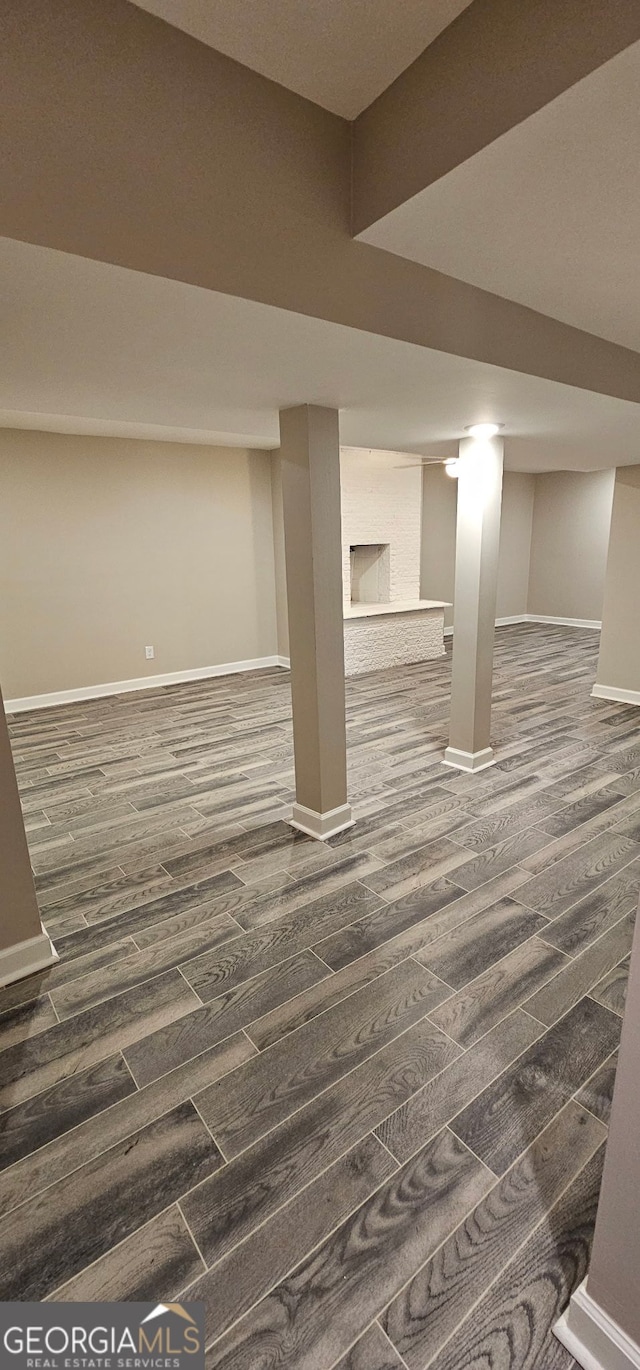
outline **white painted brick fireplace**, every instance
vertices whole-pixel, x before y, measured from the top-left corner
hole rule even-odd
[[[365,449],[341,448],[343,588],[346,675],[351,675],[440,656],[444,653],[444,604],[434,601],[421,601],[419,597],[421,545],[422,473],[419,465],[409,466],[410,459],[402,454]]]

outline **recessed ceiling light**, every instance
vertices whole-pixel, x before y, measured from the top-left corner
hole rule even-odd
[[[496,423],[480,423],[471,425],[465,427],[465,431],[475,438],[488,439],[496,436],[504,425]]]

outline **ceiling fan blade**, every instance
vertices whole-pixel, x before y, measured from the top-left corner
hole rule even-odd
[[[451,458],[425,457],[427,458],[417,458],[416,461],[400,465],[395,466],[394,469],[416,469],[414,468],[430,464],[443,464]]]

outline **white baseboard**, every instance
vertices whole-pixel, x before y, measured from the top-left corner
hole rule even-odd
[[[616,702],[636,705],[640,705],[640,691],[630,690],[599,684],[595,684],[592,689],[591,694],[593,697]]]
[[[575,627],[600,630],[602,625],[600,620],[577,619],[553,616],[543,616],[524,613],[515,615],[500,617],[495,620],[496,627],[527,623],[536,623]],[[444,629],[444,636],[453,636],[453,625]]]
[[[277,656],[274,660],[277,665],[285,669],[289,670],[291,665],[290,658],[283,656]]]
[[[278,666],[289,669],[289,659],[274,655],[265,657],[139,678],[83,687],[5,701],[5,713],[14,714],[37,709],[54,707],[80,701],[187,682]]]
[[[584,1370],[640,1370],[640,1348],[587,1292],[587,1281],[583,1281],[573,1295],[568,1307],[553,1329],[556,1336]]]
[[[475,753],[468,752],[452,747],[447,747],[442,764],[468,772],[478,772],[496,763],[493,749],[489,747]]]
[[[5,986],[52,965],[60,959],[47,933],[43,929],[40,934],[0,951],[0,986]]]
[[[291,826],[321,841],[326,839],[354,825],[351,806],[346,804],[322,813],[310,809],[294,802],[292,810]]]
[[[556,625],[588,629],[601,630],[602,624],[601,620],[596,620],[528,614],[525,616],[527,622],[545,623]]]

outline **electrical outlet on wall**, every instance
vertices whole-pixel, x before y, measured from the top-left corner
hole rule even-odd
[[[155,654],[155,650],[153,646],[145,646],[145,656],[147,660],[154,659]]]

